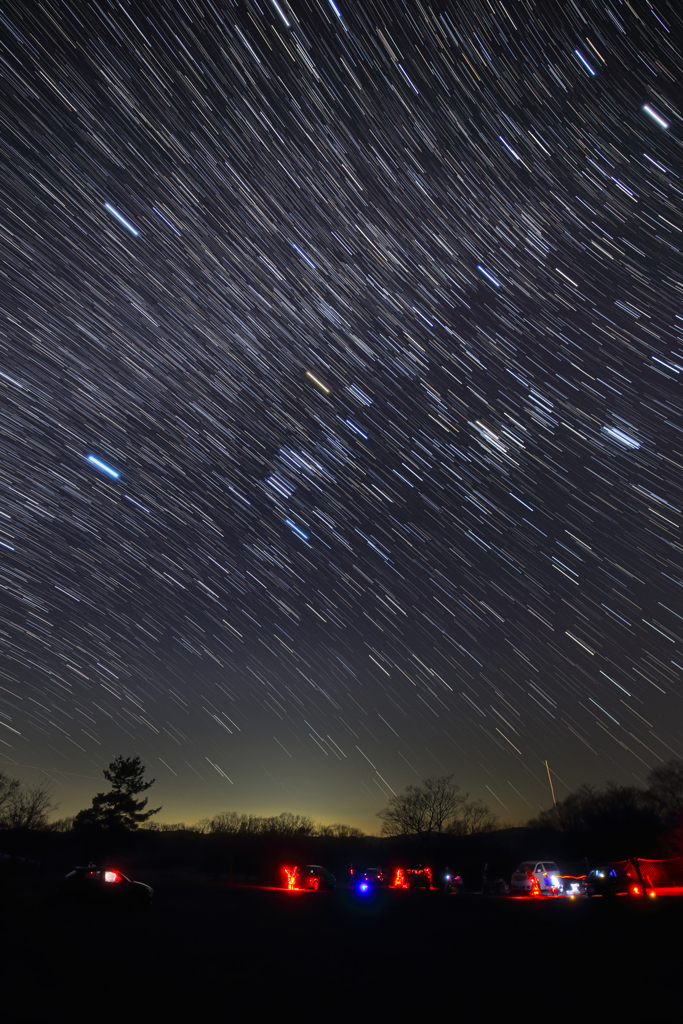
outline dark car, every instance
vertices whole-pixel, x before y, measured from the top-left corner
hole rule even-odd
[[[288,880],[290,889],[319,890],[333,890],[336,885],[336,877],[325,868],[319,865],[306,865],[302,867],[296,867],[287,872]]]
[[[370,868],[363,872],[355,882],[355,886],[360,893],[365,893],[388,887],[389,883],[389,879],[382,869],[378,868]]]
[[[128,907],[146,908],[151,906],[154,890],[146,884],[130,880],[117,869],[109,868],[100,868],[94,865],[78,867],[66,875],[56,895],[70,902],[91,906]]]
[[[601,896],[642,895],[642,887],[638,881],[629,877],[622,867],[606,865],[595,868],[588,873],[585,879],[581,884],[581,892],[587,896]]]

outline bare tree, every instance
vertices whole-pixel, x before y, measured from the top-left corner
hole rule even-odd
[[[178,823],[156,822],[151,822],[144,823],[140,826],[141,830],[156,832],[194,832],[198,830],[194,827],[188,826],[183,822]]]
[[[474,800],[465,803],[459,816],[451,821],[446,829],[449,834],[458,835],[470,835],[494,831],[500,824],[498,815],[492,813],[487,805],[481,800]]]
[[[387,836],[412,835],[420,835],[426,833],[428,819],[426,803],[426,795],[420,787],[410,785],[403,794],[392,797],[388,806],[376,814],[382,821],[381,834]]]
[[[5,828],[26,828],[36,830],[41,830],[49,828],[49,815],[58,808],[58,804],[53,803],[52,793],[48,783],[15,787],[6,802],[2,812],[2,823]]]
[[[305,837],[312,836],[315,831],[315,824],[308,816],[284,812],[278,816],[262,819],[262,829],[264,834],[268,834],[286,837]]]
[[[647,779],[649,786],[647,793],[648,797],[656,806],[663,818],[675,820],[683,808],[683,760],[677,759],[672,759],[664,764],[651,770]]]
[[[240,813],[233,811],[225,811],[215,815],[210,819],[204,819],[196,826],[199,830],[214,834],[233,835],[257,835],[263,833],[263,818],[252,814]]]
[[[206,831],[213,834],[239,834],[241,823],[241,817],[237,812],[231,811],[226,811],[215,815],[210,819],[205,819],[206,825]]]
[[[4,821],[5,813],[8,806],[15,796],[21,785],[18,779],[12,777],[3,771],[0,771],[0,823]]]
[[[209,819],[203,819],[194,826],[193,830],[207,834],[238,835],[265,835],[289,837],[302,837],[311,836],[316,833],[316,827],[312,819],[304,815],[283,812],[279,816],[265,817],[231,811],[225,811],[215,815]]]
[[[388,807],[380,811],[377,816],[383,821],[381,832],[385,836],[420,835],[443,832],[451,821],[460,816],[467,801],[467,796],[459,794],[460,787],[453,782],[453,775],[438,777],[431,777],[424,780],[422,786],[409,785],[404,793],[391,798]]]
[[[440,777],[431,777],[424,780],[421,786],[409,785],[404,793],[391,798],[388,807],[377,813],[383,822],[381,834],[387,836],[441,834],[466,835],[495,830],[499,820],[481,800],[469,801],[469,794],[461,794],[459,786],[453,782],[453,774]]]
[[[54,820],[50,822],[49,827],[50,831],[57,832],[68,832],[72,830],[74,822],[74,816],[70,816]]]
[[[548,827],[559,831],[590,832],[596,825],[609,819],[617,820],[636,819],[652,812],[652,806],[648,792],[634,786],[625,786],[609,781],[604,789],[599,789],[593,785],[585,783],[555,806],[545,810],[527,823],[527,827]]]
[[[319,837],[342,838],[361,838],[366,834],[358,828],[341,823],[335,823],[327,825],[318,825],[316,832]]]

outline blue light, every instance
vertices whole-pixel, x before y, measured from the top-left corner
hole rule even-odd
[[[602,432],[608,435],[625,447],[631,449],[638,449],[642,446],[639,441],[624,431],[616,427],[602,426]]]
[[[668,123],[659,115],[646,103],[642,109],[663,128],[666,129],[669,127]]]
[[[164,214],[153,205],[152,206],[153,211],[163,220],[177,235],[181,236],[182,233],[166,218]]]
[[[358,887],[359,891],[363,893],[365,893],[369,891],[370,887],[368,883],[366,882],[361,882]]]
[[[308,535],[307,535],[289,519],[285,519],[285,523],[299,536],[306,541],[308,540]]]
[[[313,269],[317,269],[315,265],[298,246],[293,243],[292,242],[292,246]]]
[[[113,216],[133,235],[137,237],[139,233],[111,204],[105,202],[104,208]]]
[[[499,135],[498,138],[509,151],[513,156],[516,160],[520,160],[519,156],[512,148],[503,137],[502,135]]]
[[[369,436],[359,429],[350,419],[346,419],[345,421],[348,426],[356,433],[364,439],[367,440]]]
[[[481,265],[477,265],[477,269],[491,281],[496,287],[500,287],[500,283]]]
[[[102,471],[113,478],[119,478],[120,474],[115,470],[105,464],[94,456],[90,455],[87,460],[90,462]]]
[[[591,75],[591,76],[595,76],[595,71],[588,63],[577,48],[574,52],[579,59]]]

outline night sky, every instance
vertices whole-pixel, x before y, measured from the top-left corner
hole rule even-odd
[[[62,816],[88,805],[114,756],[139,754],[157,781],[150,795],[161,820],[190,822],[225,809],[271,815],[286,810],[378,830],[375,813],[408,784],[447,773],[509,822],[523,821],[551,802],[544,760],[551,764],[558,799],[584,781],[643,784],[650,768],[683,753],[683,577],[682,518],[683,222],[681,9],[675,2],[350,2],[277,0],[52,3],[7,4],[2,15],[1,430],[0,768],[28,783],[51,779]]]

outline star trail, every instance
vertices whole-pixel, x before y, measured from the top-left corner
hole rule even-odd
[[[378,830],[375,812],[410,782],[445,772],[511,822],[549,805],[547,758],[560,797],[584,781],[643,782],[650,768],[683,753],[683,550],[679,528],[683,514],[683,223],[681,11],[674,2],[350,2],[272,0],[46,3],[7,3],[2,14],[2,248],[0,598],[0,767],[27,782],[50,777],[64,815],[88,805],[101,770],[119,753],[143,757],[165,820],[193,820],[221,810],[304,813]]]

